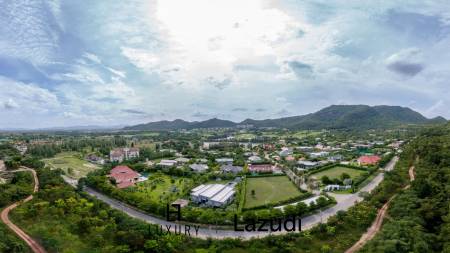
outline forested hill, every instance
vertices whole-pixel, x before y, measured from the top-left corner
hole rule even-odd
[[[416,178],[410,189],[404,191],[394,199],[389,210],[389,218],[379,233],[361,252],[450,252],[450,123],[445,126],[432,129],[424,133],[410,144],[416,159],[414,163]]]
[[[417,112],[407,107],[394,106],[342,105],[332,105],[316,112],[305,115],[280,118],[276,119],[257,120],[247,119],[239,123],[215,118],[204,121],[198,121],[190,122],[179,119],[172,121],[160,121],[126,127],[123,130],[172,130],[185,129],[206,128],[235,127],[239,125],[251,125],[255,127],[271,127],[295,129],[357,129],[386,128],[409,124],[424,124],[443,123],[447,120],[439,116],[430,120]]]

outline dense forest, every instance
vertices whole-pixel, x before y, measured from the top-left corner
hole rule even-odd
[[[367,245],[362,252],[450,252],[450,131],[450,126],[433,129],[426,132],[410,144],[416,155],[415,166],[416,179],[412,184],[411,188],[403,192],[395,198],[389,210],[390,217],[377,237]]]

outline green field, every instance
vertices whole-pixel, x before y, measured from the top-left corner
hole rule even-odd
[[[297,131],[299,132],[295,132],[292,136],[292,137],[300,139],[308,137],[311,137],[320,135],[323,132],[319,131]]]
[[[314,177],[315,177],[319,180],[324,176],[328,176],[331,180],[335,179],[339,179],[340,177],[343,173],[347,173],[353,179],[357,178],[358,177],[364,173],[366,171],[361,170],[344,167],[340,166],[336,166],[329,169],[312,174],[310,175]]]
[[[55,157],[47,159],[43,159],[46,165],[54,169],[60,168],[65,171],[67,175],[73,178],[78,179],[86,176],[89,172],[101,168],[97,165],[89,162],[82,159],[81,154],[76,152],[64,152],[56,155]]]
[[[187,178],[174,178],[173,182],[171,177],[167,175],[160,173],[156,173],[151,175],[150,175],[148,180],[136,184],[136,186],[125,189],[125,191],[131,192],[141,198],[150,199],[154,201],[161,201],[165,200],[172,201],[182,197],[186,195],[186,194],[192,186],[192,180]]]
[[[247,139],[252,139],[256,138],[256,135],[251,133],[241,133],[236,135],[235,134],[235,139],[241,140],[244,139],[249,140]]]
[[[250,208],[267,204],[271,203],[275,203],[295,197],[302,195],[302,192],[291,182],[287,176],[277,176],[273,177],[266,177],[248,178],[247,182],[244,208]],[[253,189],[256,195],[252,195],[252,191]]]

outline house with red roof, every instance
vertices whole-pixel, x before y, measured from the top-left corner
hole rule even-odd
[[[374,165],[378,163],[381,159],[379,156],[373,155],[365,155],[360,157],[359,157],[357,161],[359,165]]]
[[[110,172],[109,177],[115,179],[116,185],[119,188],[126,188],[132,186],[136,183],[140,176],[141,175],[128,167],[128,166],[121,165],[113,168]]]

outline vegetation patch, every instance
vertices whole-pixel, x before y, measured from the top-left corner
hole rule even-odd
[[[139,198],[145,199],[149,199],[153,201],[161,202],[169,202],[174,200],[187,194],[192,186],[192,180],[188,178],[171,178],[170,176],[160,173],[154,173],[149,176],[148,180],[138,183],[133,187],[127,188],[123,190],[129,192]]]
[[[274,177],[259,177],[247,178],[245,193],[245,202],[244,209],[252,208],[260,206],[264,206],[277,203],[294,198],[301,197],[304,195],[286,176],[278,176]]]
[[[320,180],[323,176],[327,176],[330,180],[336,179],[340,179],[341,175],[345,173],[349,175],[351,179],[354,179],[360,176],[364,173],[366,173],[362,170],[354,169],[341,166],[336,166],[310,175]]]
[[[53,169],[61,169],[69,176],[73,178],[78,179],[86,176],[90,172],[99,169],[99,166],[91,163],[83,159],[80,153],[74,152],[63,152],[56,155],[55,157],[47,159],[43,159],[47,166]]]

